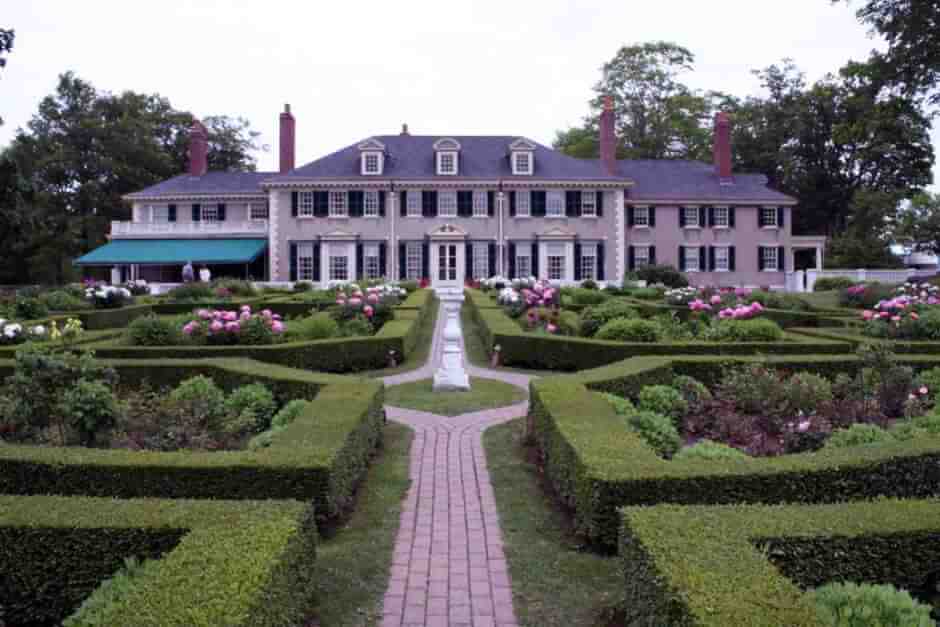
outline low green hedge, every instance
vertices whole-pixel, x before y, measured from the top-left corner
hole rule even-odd
[[[837,312],[829,311],[814,312],[808,311],[799,311],[765,308],[761,315],[776,322],[785,329],[792,327],[843,327],[854,324],[856,320],[850,317],[840,316]],[[688,306],[669,305],[662,303],[654,303],[637,299],[627,298],[626,300],[644,316],[653,316],[665,313],[675,313],[685,320],[692,313]]]
[[[91,311],[78,312],[75,316],[65,316],[79,318],[85,330],[93,330],[112,329],[126,327],[129,323],[138,318],[152,313],[152,305],[133,305],[115,309],[98,309]]]
[[[242,305],[248,305],[255,309],[264,309],[264,297],[256,297],[254,298],[241,298],[236,300],[222,301],[189,302],[185,301],[163,301],[152,304],[153,312],[159,315],[174,315],[190,313],[197,309],[213,309],[227,311],[237,311]]]
[[[883,343],[889,345],[894,353],[905,354],[916,354],[933,355],[940,354],[940,341],[893,340],[893,339],[871,337],[863,334],[857,329],[828,329],[822,330],[810,328],[796,328],[794,332],[810,337],[831,340],[849,342],[854,346],[862,344]]]
[[[412,309],[417,309],[422,310],[428,307],[435,299],[435,294],[433,289],[420,289],[414,291],[406,296],[405,300],[400,303],[397,308]]]
[[[573,510],[576,530],[594,543],[609,548],[615,544],[617,531],[616,507],[631,505],[679,504],[770,503],[820,503],[880,496],[923,497],[940,495],[940,437],[866,447],[828,448],[814,453],[739,460],[697,461],[663,460],[626,426],[606,400],[590,391],[606,391],[633,398],[645,384],[669,383],[676,374],[687,374],[714,384],[724,365],[758,358],[739,358],[690,356],[669,358],[643,357],[574,375],[532,380],[530,395],[529,429],[543,456],[545,472],[560,499]],[[765,360],[779,367],[824,373],[851,372],[860,366],[852,356],[822,356],[792,357],[776,356]],[[940,365],[938,358],[912,357],[904,361],[919,369]]]
[[[101,597],[94,610],[83,611],[79,626],[150,627],[213,625],[280,627],[303,624],[312,612],[317,531],[310,506],[296,502],[127,500],[87,498],[0,496],[0,570],[6,585],[0,587],[0,620],[9,625],[56,624],[73,612],[104,578],[110,577],[129,556],[160,559],[147,563],[121,595]]]
[[[465,291],[465,297],[466,301],[475,307],[484,309],[489,308],[502,308],[495,299],[490,296],[490,294],[476,289],[467,288]]]
[[[626,624],[710,627],[823,627],[811,598],[800,588],[812,588],[831,581],[851,581],[861,583],[890,583],[903,588],[921,587],[935,569],[940,553],[940,502],[933,500],[884,500],[836,505],[683,507],[628,508],[622,511],[619,556],[624,577]]]
[[[468,299],[484,346],[491,352],[494,346],[500,346],[500,360],[503,365],[562,371],[575,371],[602,366],[636,356],[688,354],[692,355],[817,354],[842,354],[850,352],[853,346],[849,343],[788,333],[784,342],[717,343],[713,342],[633,343],[531,333],[526,332],[499,308],[478,308]]]
[[[48,494],[133,498],[295,499],[315,502],[318,516],[328,518],[337,516],[351,505],[355,487],[364,474],[373,453],[380,442],[384,420],[382,383],[355,378],[301,371],[244,360],[163,360],[155,361],[109,361],[126,383],[147,380],[156,385],[171,384],[197,374],[209,375],[227,389],[251,381],[268,385],[280,399],[313,398],[304,414],[274,438],[272,446],[254,451],[202,452],[164,452],[14,445],[0,446],[0,493],[29,495]],[[0,376],[12,372],[12,362],[0,362]]]

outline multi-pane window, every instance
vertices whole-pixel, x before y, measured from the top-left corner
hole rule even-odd
[[[778,257],[778,247],[760,247],[761,268],[765,271],[777,271],[779,262]]]
[[[473,193],[473,213],[474,217],[488,217],[488,195],[486,190],[475,190]]]
[[[650,246],[634,246],[634,267],[639,268],[645,266],[650,265]]]
[[[592,280],[596,279],[597,261],[597,248],[595,244],[581,244],[581,276],[582,280]]]
[[[374,153],[366,153],[364,156],[364,170],[366,174],[380,174],[379,155]]]
[[[151,206],[151,221],[157,223],[164,223],[169,221],[169,206]]]
[[[375,279],[380,278],[381,274],[379,251],[379,244],[369,244],[363,246],[363,257],[364,269],[363,267],[364,276],[368,279]]]
[[[438,217],[457,217],[457,192],[450,190],[443,190],[438,193]]]
[[[488,246],[482,244],[478,244],[473,247],[472,270],[472,277],[477,280],[489,278],[490,274],[489,267],[489,253]]]
[[[453,152],[440,152],[438,155],[438,174],[456,174],[457,170],[457,155]]]
[[[649,207],[635,207],[633,210],[633,222],[634,226],[649,226]]]
[[[349,279],[348,268],[348,258],[346,254],[334,254],[332,251],[329,258],[329,280],[334,281],[345,281]]]
[[[249,220],[267,220],[269,215],[268,207],[266,203],[249,203],[248,208]]]
[[[420,242],[408,242],[406,245],[406,278],[409,280],[418,280],[422,279],[422,261],[423,257],[422,246]]]
[[[368,190],[364,192],[363,216],[368,217],[378,217],[379,213],[379,192],[377,191]]]
[[[596,193],[593,191],[583,191],[581,194],[581,216],[593,217],[596,216]]]
[[[516,217],[530,217],[531,197],[529,190],[520,190],[515,192],[516,200]]]
[[[549,280],[562,280],[564,276],[565,257],[562,255],[550,255],[547,257],[548,275]]]
[[[515,260],[515,278],[527,278],[531,276],[532,272],[531,259],[530,255],[528,251],[523,253],[517,252]]]
[[[218,205],[214,204],[201,204],[200,216],[202,222],[217,222],[219,219]]]
[[[422,193],[418,190],[408,190],[406,194],[406,202],[407,206],[406,209],[408,217],[421,217],[422,213]]]
[[[531,167],[532,163],[530,154],[527,152],[517,152],[513,154],[514,160],[514,174],[523,175],[531,174]]]
[[[329,196],[329,217],[347,217],[347,193],[344,191],[330,191]]]
[[[729,226],[729,211],[728,207],[715,207],[712,209],[713,213],[713,225],[720,228]]]
[[[297,244],[297,279],[303,281],[312,281],[314,278],[314,245],[310,242]]]
[[[761,215],[760,224],[764,227],[773,227],[777,226],[777,209],[773,207],[761,207]]]
[[[311,191],[303,191],[298,193],[298,217],[314,217],[314,193]]]
[[[683,226],[686,228],[695,227],[699,227],[699,209],[696,207],[682,207],[683,217]]]
[[[698,247],[684,247],[684,267],[686,272],[698,272],[701,270],[699,262],[700,260],[700,252]]]
[[[546,217],[563,217],[565,214],[565,210],[564,206],[565,202],[565,196],[563,191],[557,190],[552,190],[547,193]]]
[[[714,247],[714,271],[723,272],[730,270],[729,251],[729,247]]]

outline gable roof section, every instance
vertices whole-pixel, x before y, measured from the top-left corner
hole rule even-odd
[[[455,136],[384,135],[373,137],[387,146],[383,177],[388,178],[424,180],[432,179],[453,180],[454,176],[436,176],[435,171],[435,145],[441,140],[454,140],[460,144],[460,160],[458,178],[494,178],[530,180],[539,179],[614,181],[625,180],[625,176],[612,176],[606,173],[598,161],[574,158],[534,142],[535,167],[533,175],[513,177],[508,157],[510,145],[520,138],[513,136]],[[358,142],[282,175],[271,177],[270,183],[283,183],[301,179],[338,179],[361,178],[358,147],[363,142]]]
[[[193,176],[189,174],[182,174],[125,196],[128,200],[141,199],[160,196],[219,195],[265,195],[266,193],[260,186],[261,182],[277,174],[273,172],[217,172],[207,172],[201,176]]]
[[[766,176],[759,174],[733,174],[733,184],[721,184],[712,164],[696,161],[664,160],[622,160],[618,162],[618,170],[622,176],[630,178],[635,184],[628,190],[627,201],[712,201],[717,202],[752,201],[791,204],[796,203],[796,199],[768,187]]]

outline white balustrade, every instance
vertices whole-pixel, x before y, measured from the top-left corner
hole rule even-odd
[[[161,235],[184,236],[196,236],[208,234],[268,234],[268,220],[250,220],[246,221],[208,221],[186,222],[145,222],[111,221],[111,236],[146,236]]]

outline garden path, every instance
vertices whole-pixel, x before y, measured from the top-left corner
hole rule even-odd
[[[516,627],[509,576],[495,500],[482,443],[482,432],[487,428],[525,415],[529,405],[525,401],[510,406],[449,417],[418,411],[385,406],[386,414],[390,420],[410,426],[415,433],[410,455],[411,486],[402,507],[400,528],[396,539],[389,583],[384,599],[382,627]],[[384,378],[386,386],[431,378],[442,357],[442,336],[447,314],[440,308],[428,362],[417,370]],[[469,376],[496,379],[528,389],[529,376],[516,373],[506,373],[467,365]]]

